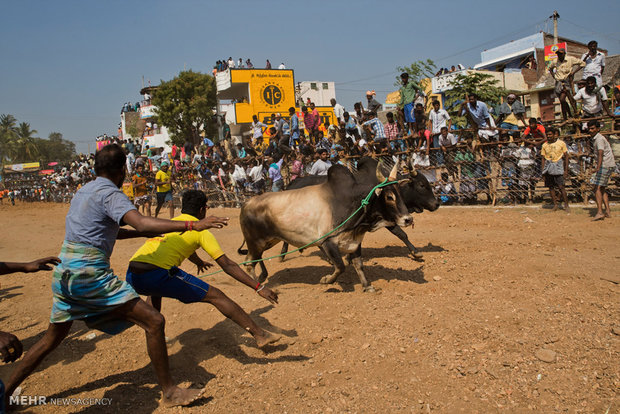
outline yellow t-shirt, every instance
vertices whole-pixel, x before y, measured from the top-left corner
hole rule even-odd
[[[169,169],[167,172],[160,170],[156,173],[156,177],[155,177],[157,181],[168,181],[170,178],[172,173]],[[171,185],[169,182],[168,184],[157,186],[157,192],[167,192],[171,190]]]
[[[224,254],[219,244],[213,235],[207,230],[201,231],[190,231],[169,233],[162,237],[157,237],[149,239],[138,250],[129,261],[148,263],[165,269],[169,269],[174,266],[179,266],[184,260],[190,256],[201,246],[215,261]],[[172,219],[176,221],[198,221],[197,218],[187,214],[182,214]]]
[[[560,160],[564,155],[567,151],[567,147],[565,143],[561,139],[557,139],[554,143],[551,144],[547,142],[542,145],[541,154],[547,161],[556,162]]]
[[[134,198],[134,192],[132,184],[130,183],[125,182],[124,184],[123,182],[122,189],[123,193],[131,200],[135,199]]]

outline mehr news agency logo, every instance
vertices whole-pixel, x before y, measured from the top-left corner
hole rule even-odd
[[[112,402],[112,398],[93,398],[89,397],[83,398],[78,398],[74,397],[70,398],[49,398],[45,396],[37,395],[12,395],[9,399],[9,404],[16,406],[44,406],[48,405],[53,406],[110,406]]]
[[[283,101],[284,97],[284,93],[281,87],[273,82],[269,82],[262,87],[260,92],[260,96],[266,105],[273,109],[274,109]]]

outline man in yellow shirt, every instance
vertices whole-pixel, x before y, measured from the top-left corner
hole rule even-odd
[[[254,289],[258,294],[272,303],[277,303],[278,295],[268,288],[255,281],[234,262],[225,255],[214,236],[207,230],[193,232],[191,224],[205,217],[207,197],[202,191],[190,190],[183,194],[181,215],[172,220],[177,221],[185,221],[191,231],[171,233],[164,236],[149,239],[131,258],[126,278],[138,294],[150,296],[153,305],[157,310],[161,310],[161,297],[174,298],[184,303],[208,302],[214,305],[220,312],[251,333],[260,347],[277,341],[281,337],[260,328],[239,305],[229,298],[220,290],[198,278],[178,268],[184,260],[188,259],[197,266],[198,273],[212,265],[204,261],[196,254],[196,250],[201,247],[220,265],[225,272],[240,282]]]
[[[570,109],[566,99],[568,97],[574,112],[577,113],[576,104],[573,95],[573,76],[580,68],[585,67],[585,62],[572,56],[566,56],[566,52],[564,48],[561,48],[556,51],[557,59],[548,69],[556,81],[555,86],[555,92],[561,104],[562,113],[565,120],[571,115]]]
[[[558,203],[555,189],[558,189],[564,202],[564,208],[567,213],[570,211],[565,186],[565,180],[568,175],[568,152],[566,144],[560,139],[558,139],[559,131],[555,128],[549,128],[546,133],[547,135],[547,141],[542,146],[541,152],[542,158],[542,174],[545,180],[545,184],[549,189],[553,204],[553,211],[557,211],[558,207]]]
[[[169,169],[169,165],[168,161],[162,161],[160,168],[155,177],[155,183],[157,187],[156,191],[157,207],[156,205],[155,217],[157,217],[163,205],[168,202],[170,207],[170,219],[174,218],[174,204],[171,185],[172,179],[172,173]]]

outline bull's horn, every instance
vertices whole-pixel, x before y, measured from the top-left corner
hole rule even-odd
[[[414,177],[417,176],[417,172],[414,166],[412,165],[410,172],[410,175]]]
[[[395,163],[392,169],[388,178],[389,181],[393,181],[396,180],[398,171],[398,166],[399,162]]]
[[[380,160],[377,166],[376,171],[376,178],[377,178],[379,182],[383,182],[386,179],[381,170],[383,165],[383,161],[381,160]]]

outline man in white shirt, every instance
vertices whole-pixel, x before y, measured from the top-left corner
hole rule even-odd
[[[286,68],[283,62],[279,65],[278,69],[286,69]]]
[[[229,57],[228,61],[227,62],[229,68],[235,68],[235,63],[233,59],[231,58],[233,57]]]
[[[328,174],[328,171],[332,164],[328,159],[327,161],[328,154],[327,150],[323,149],[319,149],[317,152],[320,157],[313,165],[310,171],[310,175],[318,175],[323,176]]]
[[[433,147],[436,148],[440,147],[439,138],[440,134],[443,127],[446,127],[449,132],[451,125],[451,119],[447,111],[440,109],[440,105],[439,101],[435,100],[432,103],[433,109],[429,112],[428,121],[428,128],[431,132],[433,143]],[[441,165],[443,162],[443,158],[440,153],[437,162]]]
[[[589,52],[583,54],[581,58],[586,64],[583,70],[582,79],[585,80],[591,76],[595,77],[597,86],[602,87],[602,76],[605,66],[605,55],[597,50],[598,45],[596,41],[593,40],[588,43]]]
[[[338,103],[337,103],[336,99],[332,98],[330,101],[334,111],[334,114],[338,122],[339,123],[344,121],[344,113],[345,111],[343,106]]]
[[[603,110],[608,116],[612,116],[607,104],[607,97],[605,89],[597,87],[597,82],[594,76],[591,76],[586,79],[586,86],[580,89],[574,97],[575,102],[576,101],[582,100],[582,109],[584,118],[591,118],[603,116]]]
[[[267,128],[267,125],[259,121],[257,115],[253,115],[252,129],[253,133],[253,145],[257,145],[262,144],[263,140],[263,129],[261,128]]]

